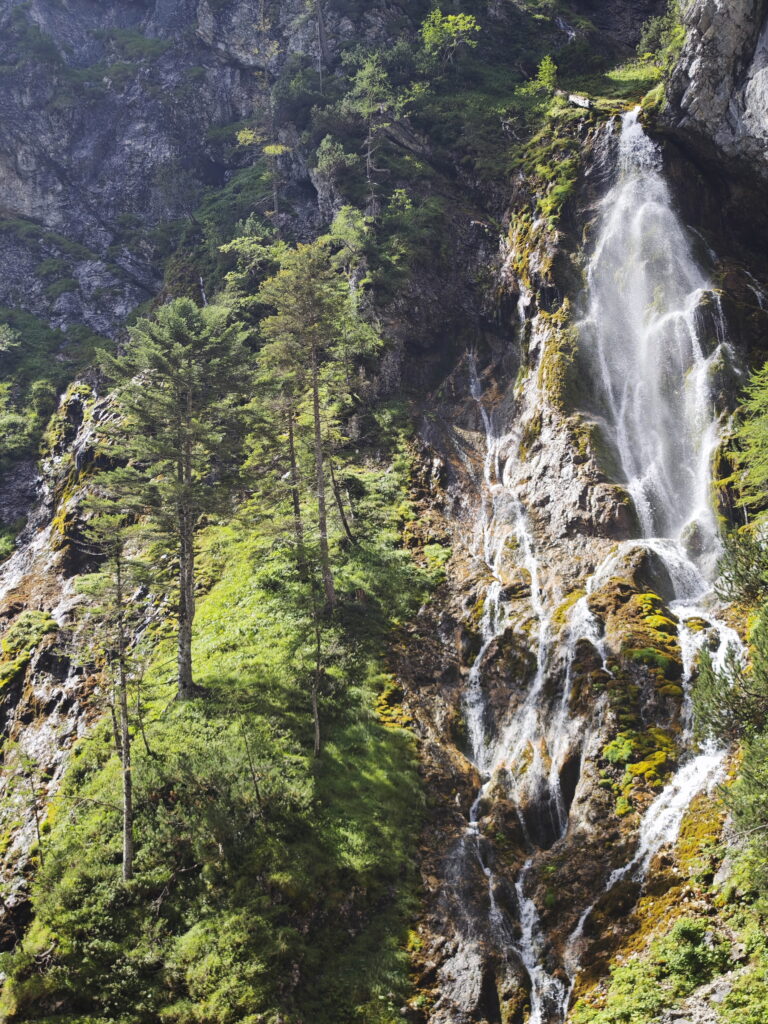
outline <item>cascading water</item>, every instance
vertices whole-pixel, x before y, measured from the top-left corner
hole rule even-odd
[[[712,374],[728,349],[719,300],[695,258],[690,241],[673,208],[658,149],[644,133],[637,111],[624,115],[618,145],[618,177],[603,202],[598,239],[588,270],[586,317],[580,325],[579,358],[587,363],[594,390],[589,411],[614,459],[614,474],[633,499],[639,526],[638,539],[625,544],[645,546],[663,563],[675,593],[671,608],[680,620],[679,637],[684,663],[683,745],[691,743],[690,687],[703,637],[717,635],[716,660],[739,638],[712,615],[709,577],[718,553],[717,527],[710,497],[711,460],[721,432],[711,396]],[[570,811],[561,789],[560,767],[579,741],[574,734],[585,723],[571,719],[572,669],[579,641],[588,641],[600,655],[605,673],[610,674],[600,625],[584,596],[573,605],[568,618],[564,651],[556,659],[551,617],[544,599],[535,547],[525,511],[513,493],[519,469],[517,436],[499,431],[485,402],[474,356],[469,355],[470,391],[478,406],[485,433],[481,516],[475,550],[488,574],[479,652],[469,673],[465,704],[471,757],[483,781],[454,860],[457,876],[466,857],[477,858],[487,879],[490,939],[520,961],[530,981],[530,1024],[554,1024],[566,1018],[591,905],[585,909],[564,949],[568,984],[545,966],[546,937],[529,887],[540,842],[532,840],[523,807],[532,806],[549,816],[549,845],[567,833]],[[510,624],[505,604],[502,563],[511,538],[518,562],[530,579],[530,605],[535,617],[536,672],[521,703],[501,728],[494,728],[484,692],[484,672],[490,649]],[[723,768],[724,752],[711,748],[683,755],[679,771],[651,805],[641,822],[634,856],[606,880],[606,890],[627,876],[642,880],[656,852],[676,839],[686,810],[695,795],[713,785]],[[495,898],[496,882],[484,851],[480,813],[493,779],[503,780],[531,852],[514,884],[518,928],[514,928]],[[588,594],[610,579],[622,553],[622,545],[587,582]],[[558,699],[544,699],[546,683],[559,671]]]
[[[521,930],[517,940],[494,895],[495,878],[483,855],[479,813],[493,774],[510,765],[513,769],[527,748],[534,752],[525,777],[535,786],[546,787],[549,777],[542,758],[541,692],[546,681],[552,643],[550,623],[539,579],[539,568],[524,510],[512,495],[510,485],[515,459],[509,460],[501,472],[501,453],[518,449],[516,437],[497,433],[493,416],[485,407],[474,354],[469,354],[470,391],[478,406],[485,432],[484,491],[481,507],[479,536],[481,557],[492,578],[486,590],[481,630],[481,647],[469,673],[465,707],[471,757],[484,782],[471,808],[467,830],[488,883],[489,923],[492,939],[509,947],[523,965],[531,983],[531,1011],[528,1024],[544,1024],[548,1014],[563,1002],[565,989],[561,981],[549,975],[539,962],[542,935],[537,907],[526,891],[526,882],[534,861],[529,857],[514,886]],[[499,739],[489,736],[483,687],[483,668],[489,648],[505,629],[506,617],[501,599],[502,583],[500,576],[504,548],[513,537],[519,560],[530,582],[530,603],[537,622],[536,633],[537,665],[534,680],[523,703]],[[567,827],[567,816],[559,790],[559,776],[555,776],[551,797],[560,833]],[[520,826],[528,844],[532,845],[520,804],[520,782],[513,777],[510,794],[517,804]],[[466,839],[460,847],[459,856],[467,856]],[[563,718],[567,713],[567,699],[563,704]]]
[[[619,148],[619,178],[605,200],[601,232],[588,274],[588,315],[581,327],[582,349],[596,372],[595,413],[616,455],[623,481],[634,502],[644,543],[664,564],[675,592],[670,607],[679,620],[678,636],[683,657],[682,744],[691,744],[693,726],[690,693],[697,652],[716,635],[714,664],[721,665],[729,646],[740,646],[739,636],[711,614],[712,595],[708,578],[720,548],[711,495],[711,460],[721,432],[711,395],[713,370],[728,348],[719,300],[693,255],[691,244],[675,212],[661,169],[661,153],[641,128],[638,109],[624,116]],[[684,756],[679,770],[645,813],[633,859],[609,875],[604,892],[626,877],[643,879],[656,852],[677,839],[682,819],[694,796],[714,785],[723,771],[724,752],[712,746]],[[584,910],[567,944],[565,958],[572,986],[578,969],[578,951],[593,904]],[[615,555],[594,576],[590,586],[610,577]]]
[[[694,257],[690,241],[676,213],[661,168],[661,155],[639,123],[639,110],[625,115],[619,143],[619,179],[604,202],[600,235],[588,272],[588,312],[581,327],[582,345],[595,370],[595,413],[614,452],[639,518],[642,536],[680,538],[696,530],[699,550],[711,550],[716,544],[716,529],[709,493],[709,466],[719,429],[712,411],[710,384],[713,366],[720,357],[725,336],[718,298]],[[710,328],[716,337],[705,337]]]

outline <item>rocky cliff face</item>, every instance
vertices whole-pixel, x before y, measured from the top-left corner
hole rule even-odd
[[[670,83],[670,115],[678,131],[707,143],[721,156],[764,179],[768,173],[768,11],[763,0],[748,0],[736,4],[711,0],[696,0],[684,13],[687,39],[681,58]]]
[[[173,238],[211,189],[223,187],[248,161],[235,142],[236,124],[254,115],[269,119],[271,88],[297,56],[325,62],[330,74],[342,46],[351,39],[369,47],[394,36],[406,17],[397,5],[350,6],[349,15],[328,11],[322,56],[316,21],[303,2],[261,6],[201,2],[106,4],[36,1],[30,4],[6,0],[0,7],[0,68],[5,112],[0,130],[0,209],[4,213],[0,304],[25,309],[61,327],[78,320],[101,334],[115,334],[133,307],[155,295],[162,283],[161,262],[173,249]],[[320,227],[314,190],[299,155],[290,169],[297,217],[305,234]]]
[[[661,492],[645,505],[641,449],[650,444],[648,470],[677,450],[671,475],[682,473],[686,481],[668,507],[673,520],[693,500],[697,487],[689,458],[676,448],[687,417],[678,409],[665,436],[669,392],[658,407],[642,367],[667,362],[675,346],[699,337],[685,375],[704,371],[710,400],[724,418],[734,403],[740,367],[768,328],[759,282],[725,258],[693,271],[690,226],[714,235],[706,198],[687,229],[678,223],[660,171],[664,163],[671,182],[691,176],[675,142],[662,155],[631,121],[595,128],[587,114],[579,126],[584,161],[574,225],[590,224],[589,237],[551,232],[521,207],[514,208],[499,265],[500,280],[518,308],[505,345],[469,352],[450,378],[450,400],[425,430],[433,502],[442,507],[454,543],[450,599],[417,629],[416,642],[429,635],[429,658],[403,664],[414,716],[422,729],[428,787],[437,797],[424,861],[428,906],[422,926],[420,997],[430,1024],[535,1020],[547,1024],[565,1020],[574,999],[589,992],[615,951],[642,929],[644,884],[652,877],[654,900],[690,899],[684,856],[674,842],[695,827],[686,807],[726,771],[722,755],[696,760],[690,753],[688,689],[702,630],[712,651],[739,641],[705,591],[716,548],[712,523],[695,515],[680,531],[663,514]],[[649,339],[677,320],[680,326],[658,350]],[[753,320],[739,314],[737,298],[752,290]],[[661,318],[657,328],[641,328],[652,297]],[[692,286],[696,277],[713,302],[695,287],[686,300],[666,290]],[[712,286],[726,278],[729,316]],[[636,428],[630,424],[634,389],[641,395]],[[718,180],[704,177],[702,189],[717,194]],[[632,263],[632,251],[644,253],[645,263]],[[720,65],[735,66],[735,50]],[[580,284],[574,268],[588,266]],[[721,821],[708,804],[715,831]],[[619,224],[627,201],[626,231]],[[702,510],[711,501],[705,484]],[[714,913],[706,900],[697,910]]]

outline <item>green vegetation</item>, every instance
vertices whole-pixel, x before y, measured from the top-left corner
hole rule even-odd
[[[647,956],[634,956],[627,963],[613,968],[607,993],[601,1006],[592,1005],[580,1000],[573,1012],[574,1024],[647,1024],[665,1009],[673,1007],[698,986],[707,982],[726,968],[729,964],[727,940],[712,929],[707,919],[684,918],[677,921],[667,935],[654,941]]]
[[[686,0],[668,0],[667,9],[663,14],[652,18],[645,24],[637,49],[638,55],[646,60],[652,59],[663,73],[668,73],[674,66],[685,40],[685,30],[681,20]]]
[[[102,351],[102,361],[115,388],[120,420],[102,430],[108,457],[128,461],[131,473],[112,473],[106,484],[137,503],[149,517],[156,536],[167,544],[178,569],[176,580],[179,697],[189,698],[194,692],[191,646],[195,607],[195,534],[205,516],[228,511],[242,458],[245,402],[251,391],[242,326],[232,322],[227,309],[212,305],[201,309],[185,298],[160,308],[155,321],[139,320],[130,330],[131,342],[125,355],[116,358]]]
[[[16,460],[35,456],[50,417],[56,408],[58,393],[77,372],[95,361],[96,346],[103,341],[86,328],[75,325],[64,334],[23,311],[0,308],[0,435],[4,439],[0,456],[0,469]]]
[[[36,611],[24,611],[14,621],[10,628],[6,630],[0,643],[0,689],[21,676],[37,647],[46,635],[57,631],[57,624],[48,613]]]
[[[175,643],[173,623],[156,630],[133,653],[129,689],[143,694],[140,720],[131,712],[135,853],[133,880],[121,881],[121,759],[106,723],[79,745],[63,789],[43,828],[41,859],[34,889],[35,920],[22,947],[3,964],[11,975],[2,998],[7,1019],[42,1020],[51,1004],[103,1020],[235,1021],[279,1008],[285,1020],[394,1022],[405,987],[405,927],[416,883],[409,867],[420,808],[413,744],[402,717],[381,725],[372,711],[377,692],[391,706],[392,683],[382,671],[386,640],[412,614],[440,570],[419,567],[399,545],[403,524],[413,518],[408,499],[409,465],[401,410],[381,405],[367,415],[377,455],[358,439],[353,449],[339,434],[335,442],[335,471],[356,530],[354,544],[347,543],[340,511],[330,512],[328,542],[338,602],[333,617],[322,621],[323,665],[318,679],[315,656],[316,607],[296,547],[291,493],[274,486],[283,472],[259,455],[260,472],[271,481],[230,525],[210,525],[198,540],[198,564],[207,592],[199,598],[194,647],[197,678],[207,694],[196,701],[172,702],[175,680],[168,678]],[[325,743],[314,757],[313,698],[324,720]],[[318,538],[308,528],[305,537],[307,560],[314,567]],[[38,955],[43,947],[53,950],[41,974]],[[302,490],[302,511],[311,501]]]
[[[426,54],[436,59],[443,68],[454,62],[457,54],[463,48],[474,48],[478,45],[476,37],[481,28],[473,15],[465,14],[445,15],[438,9],[434,9],[425,20],[421,29],[421,36]]]
[[[57,643],[78,643],[86,671],[100,680],[91,707],[100,720],[78,744],[33,853],[32,922],[16,950],[1,957],[0,1016],[11,1022],[88,1024],[395,1024],[408,994],[408,928],[416,913],[415,851],[422,801],[406,694],[388,655],[409,620],[442,580],[451,550],[412,531],[410,412],[404,405],[382,329],[418,291],[423,271],[442,281],[455,266],[453,227],[497,228],[498,200],[522,172],[530,185],[511,222],[517,271],[525,281],[531,253],[554,236],[576,193],[586,132],[658,84],[674,25],[647,29],[655,53],[614,70],[604,55],[584,56],[552,23],[556,3],[522,0],[509,6],[509,29],[497,34],[484,14],[409,4],[400,36],[371,51],[350,41],[331,70],[322,3],[307,4],[320,55],[285,57],[268,38],[260,55],[281,73],[253,72],[262,94],[249,119],[212,129],[201,144],[214,166],[226,169],[225,185],[207,187],[181,165],[165,167],[156,184],[188,196],[195,217],[145,233],[138,215],[124,214],[113,252],[151,244],[166,260],[162,306],[137,320],[120,357],[101,357],[116,390],[114,412],[100,421],[97,460],[84,471],[71,463],[57,518],[61,542],[100,564],[77,584],[83,603],[78,620]],[[23,314],[0,310],[0,424],[4,462],[36,454],[42,438],[58,453],[66,448],[66,406],[54,417],[58,393],[93,356],[99,339],[74,326],[65,335]],[[10,19],[21,65],[33,59],[55,66],[59,86],[47,109],[52,117],[152,73],[170,44],[125,28],[102,35],[110,63],[71,69],[23,11]],[[610,696],[621,706],[621,732],[604,750],[603,784],[615,793],[617,814],[633,811],[633,793],[660,786],[676,755],[672,736],[637,722],[638,687],[617,673]],[[722,950],[692,920],[655,946],[639,1006],[679,997],[724,965]],[[51,302],[76,286],[71,262],[93,254],[30,221],[0,222],[37,255],[37,273]],[[669,620],[653,600],[632,610],[645,624],[622,656],[657,673],[661,696],[677,697],[680,660],[670,648]],[[34,653],[58,628],[45,613],[25,612],[3,636],[0,684],[20,681]],[[574,336],[567,302],[547,316],[558,337],[542,364],[541,381],[564,411],[573,390]],[[295,244],[318,230],[305,216],[294,167],[306,157],[334,220],[314,242]],[[196,66],[167,97],[154,81],[146,90],[175,113],[207,71]],[[622,1007],[639,973],[630,964],[616,973],[609,998]],[[337,0],[333,13],[358,17],[367,10],[362,0]],[[272,2],[254,11],[265,37],[277,12]],[[586,110],[560,94],[583,89],[596,101]],[[11,533],[0,536],[0,559],[10,551]],[[531,423],[524,442],[532,445],[542,424]],[[211,305],[200,309],[202,277]]]
[[[57,1012],[107,1021],[204,1020],[225,1024],[277,1013],[286,1021],[393,1023],[407,994],[407,925],[415,893],[412,846],[418,833],[420,794],[402,692],[385,665],[388,645],[441,577],[448,553],[439,545],[405,550],[402,530],[412,520],[407,416],[396,403],[370,400],[382,342],[350,285],[364,256],[365,226],[348,211],[330,238],[297,248],[244,236],[230,244],[238,263],[217,303],[202,309],[181,298],[135,324],[124,356],[101,356],[117,387],[113,415],[100,424],[99,468],[89,471],[84,547],[104,560],[99,572],[79,582],[85,603],[78,634],[107,697],[104,720],[77,747],[64,784],[42,827],[33,892],[34,920],[24,940],[2,965],[8,976],[0,1008],[5,1020],[42,1021]],[[5,675],[16,679],[53,623],[31,612],[19,618],[4,639]],[[18,348],[10,330],[3,337],[9,358]]]
[[[126,60],[152,60],[162,55],[171,45],[168,41],[144,36],[134,30],[114,28],[100,34],[102,38],[112,43],[119,55]]]
[[[768,809],[765,796],[768,779],[768,585],[766,581],[768,550],[764,535],[766,485],[768,481],[768,365],[753,373],[745,390],[741,421],[736,431],[734,457],[741,486],[741,503],[753,511],[753,525],[731,533],[720,566],[719,590],[722,596],[748,611],[748,657],[744,658],[738,650],[731,648],[723,668],[715,669],[708,651],[703,651],[701,671],[694,693],[694,704],[698,728],[702,737],[712,736],[729,741],[742,740],[743,754],[739,777],[729,792],[728,801],[737,828],[749,841],[746,859],[750,874],[762,885],[768,877]]]

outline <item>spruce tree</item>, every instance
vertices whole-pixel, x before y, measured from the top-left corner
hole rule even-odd
[[[214,305],[199,309],[190,299],[179,299],[161,308],[153,320],[141,319],[131,329],[127,352],[118,358],[102,353],[102,363],[116,386],[119,417],[105,429],[112,456],[122,458],[138,470],[141,505],[157,533],[169,546],[177,564],[177,645],[178,697],[184,699],[195,695],[192,660],[192,631],[195,614],[195,536],[205,516],[224,511],[231,505],[233,485],[238,481],[252,374],[240,324],[232,322],[229,310]]]
[[[116,749],[122,765],[123,833],[122,876],[125,882],[133,878],[134,842],[134,810],[130,723],[128,707],[128,688],[132,667],[131,646],[140,620],[140,610],[134,598],[135,591],[147,580],[149,566],[136,555],[137,528],[134,523],[136,508],[130,508],[130,499],[121,501],[114,493],[103,493],[103,487],[110,479],[121,478],[124,484],[133,477],[130,471],[117,471],[102,478],[102,490],[92,495],[84,506],[89,516],[85,530],[85,545],[90,554],[101,558],[100,571],[79,578],[77,590],[89,598],[81,613],[82,627],[89,636],[89,656],[104,659],[106,674],[112,677],[114,689],[110,699]]]
[[[288,412],[287,425],[291,449],[291,478],[298,489],[293,423],[300,394],[309,408],[315,501],[317,516],[320,574],[327,608],[333,609],[337,599],[331,563],[326,492],[330,468],[327,432],[338,408],[351,388],[350,360],[377,348],[379,341],[376,331],[360,317],[347,281],[335,268],[328,245],[321,241],[284,251],[281,270],[264,283],[258,294],[259,301],[272,308],[275,312],[261,322],[261,332],[266,343],[258,355],[262,376],[270,375],[280,383]]]

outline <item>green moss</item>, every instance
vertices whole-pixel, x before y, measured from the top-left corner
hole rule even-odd
[[[375,710],[379,718],[387,727],[409,729],[413,724],[413,718],[403,706],[404,694],[401,683],[393,676],[382,676],[382,684],[383,688],[376,701]]]
[[[567,622],[572,609],[579,600],[587,594],[583,589],[576,589],[566,596],[566,597],[556,609],[552,617],[553,624],[558,627],[563,627]]]
[[[632,795],[640,788],[659,789],[674,765],[676,757],[676,747],[671,735],[664,730],[656,727],[652,727],[644,731],[626,730],[620,733],[602,749],[602,758],[617,769],[623,769],[623,774],[606,770],[603,774],[603,780],[611,782],[611,788],[617,793],[616,814],[623,817],[633,809]]]
[[[563,99],[556,97],[549,104],[540,129],[522,149],[518,157],[516,169],[523,170],[530,185],[537,194],[537,213],[550,228],[554,228],[565,204],[574,193],[580,168],[581,140],[584,127],[592,122],[592,114],[587,110],[571,106]]]
[[[554,313],[540,312],[541,318],[548,328],[548,334],[538,371],[538,383],[554,407],[562,411],[569,411],[576,402],[580,387],[575,362],[579,338],[578,330],[571,322],[571,309],[569,300],[565,299],[561,307]]]
[[[632,812],[634,809],[630,799],[626,796],[622,795],[617,798],[615,806],[615,813],[617,817],[623,817]]]
[[[22,612],[12,623],[0,639],[0,689],[19,679],[26,669],[34,652],[46,635],[57,632],[58,627],[55,621],[48,613],[30,610]]]
[[[722,859],[723,849],[721,842],[725,816],[725,810],[722,800],[705,794],[699,794],[691,803],[682,822],[675,851],[680,870],[686,878],[690,878],[700,884],[706,884],[710,882]]]
[[[667,654],[655,648],[631,649],[622,651],[623,656],[636,663],[652,668],[659,669],[663,674],[665,678],[671,681],[680,678],[681,662],[679,658]]]
[[[58,627],[55,621],[49,613],[39,611],[29,610],[21,613],[2,636],[0,647],[4,658],[11,658],[23,653],[31,653],[38,645],[44,636],[57,631]]]
[[[682,687],[677,684],[669,683],[661,686],[658,689],[659,694],[664,697],[672,698],[680,701],[684,695],[684,691]]]

